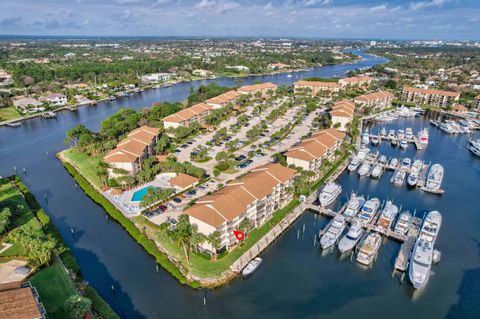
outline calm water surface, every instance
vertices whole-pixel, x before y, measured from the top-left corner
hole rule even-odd
[[[442,262],[434,268],[435,273],[424,293],[415,294],[407,282],[400,286],[398,279],[390,279],[391,269],[399,244],[390,241],[382,247],[380,257],[372,270],[364,270],[346,258],[340,258],[336,252],[322,253],[313,244],[313,235],[326,221],[306,213],[292,229],[265,253],[263,267],[251,278],[208,293],[208,305],[205,309],[202,303],[203,293],[181,286],[162,270],[157,273],[152,259],[116,223],[107,221],[103,210],[76,188],[74,182],[53,154],[65,148],[63,141],[66,130],[80,123],[97,130],[102,119],[123,107],[141,108],[157,101],[178,101],[187,98],[191,86],[198,86],[212,81],[196,81],[162,89],[152,90],[113,102],[103,102],[94,107],[84,107],[75,112],[61,112],[55,120],[36,119],[27,121],[19,128],[0,128],[0,175],[12,175],[14,165],[19,169],[26,168],[28,174],[21,176],[40,200],[72,250],[82,268],[83,277],[92,284],[123,318],[241,318],[245,317],[266,318],[344,318],[351,315],[360,318],[403,318],[407,317],[440,318],[448,316],[462,318],[479,318],[480,263],[479,252],[480,203],[479,192],[480,162],[465,150],[466,136],[446,136],[432,128],[430,145],[425,151],[415,152],[411,147],[404,153],[410,156],[417,156],[442,163],[445,167],[444,187],[446,192],[443,196],[435,196],[392,186],[385,174],[379,182],[366,179],[359,181],[356,175],[342,175],[340,179],[346,193],[354,190],[384,199],[389,198],[409,209],[425,210],[438,208],[444,215],[444,223],[437,246],[443,253]],[[270,81],[280,84],[290,84],[300,78],[312,76],[340,76],[350,70],[385,62],[386,60],[365,55],[366,60],[355,65],[330,66],[300,73],[245,78],[242,83],[230,78],[214,80],[221,85],[233,86],[261,81]],[[424,124],[419,119],[398,124],[402,127],[408,125],[417,130]],[[384,145],[379,148],[386,154],[402,152]],[[296,232],[306,223],[306,232],[296,241]],[[70,229],[75,229],[75,236],[71,235]],[[42,198],[48,196],[48,205]],[[115,296],[111,290],[112,284],[115,288]]]

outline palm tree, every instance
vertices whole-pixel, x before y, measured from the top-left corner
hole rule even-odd
[[[214,249],[214,254],[216,260],[217,257],[217,252],[219,248],[220,250],[221,240],[220,234],[218,231],[214,231],[209,235],[207,239],[208,241]]]

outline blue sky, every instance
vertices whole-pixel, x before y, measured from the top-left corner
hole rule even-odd
[[[274,36],[330,38],[419,39],[480,39],[480,0],[414,0],[410,1],[390,0],[384,1],[370,0],[229,0],[18,0],[0,0],[0,35],[80,35],[141,36]]]

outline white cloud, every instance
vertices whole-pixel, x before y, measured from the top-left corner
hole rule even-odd
[[[195,7],[198,9],[215,13],[224,13],[231,10],[239,8],[240,6],[241,5],[236,2],[231,1],[213,0],[201,0]]]
[[[410,3],[410,9],[415,10],[419,10],[428,8],[433,7],[437,7],[441,6],[446,3],[450,1],[451,0],[433,0],[429,1],[425,1],[415,2]]]
[[[303,4],[306,6],[320,6],[330,4],[334,1],[332,0],[303,0]]]
[[[386,11],[387,7],[387,6],[383,4],[384,5],[379,5],[371,8],[370,7],[369,12],[379,12]]]

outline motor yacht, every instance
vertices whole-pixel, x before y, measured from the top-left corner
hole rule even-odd
[[[332,222],[327,230],[322,236],[320,239],[320,244],[322,248],[322,249],[326,249],[334,245],[340,237],[344,231],[347,225],[345,218],[343,215],[338,214],[334,218]]]
[[[357,262],[367,266],[370,266],[373,262],[376,256],[381,244],[381,237],[379,233],[371,232],[361,244],[357,257]]]
[[[341,239],[338,244],[338,248],[341,253],[344,253],[353,249],[356,245],[364,233],[364,230],[362,225],[360,221],[356,220],[354,220],[351,225],[351,226],[348,231]]]
[[[358,215],[362,223],[365,224],[370,223],[374,217],[378,210],[380,206],[380,200],[377,198],[373,198],[366,201]]]
[[[340,194],[342,190],[341,186],[335,183],[331,182],[324,187],[319,196],[319,200],[321,205],[324,207],[329,205],[334,202],[334,201]]]
[[[347,205],[346,209],[344,210],[343,215],[347,217],[354,217],[360,210],[365,203],[366,199],[362,196],[358,196],[354,193],[352,193],[351,197],[348,202]]]
[[[405,235],[406,235],[412,223],[412,215],[408,210],[406,211],[401,212],[395,226],[394,231],[400,234]]]

